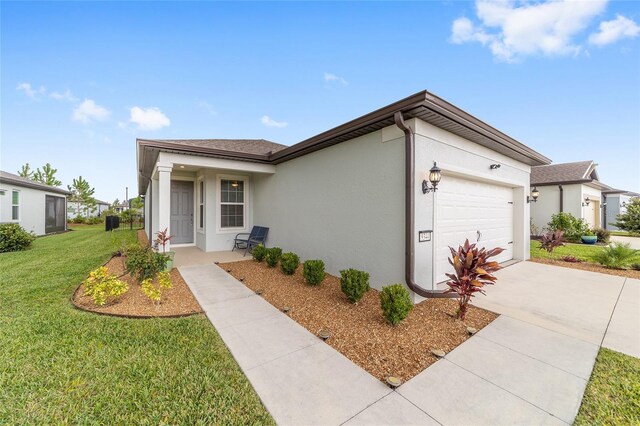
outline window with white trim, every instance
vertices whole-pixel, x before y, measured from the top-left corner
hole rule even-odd
[[[12,220],[15,221],[19,221],[20,215],[20,191],[15,190],[13,191],[12,192]]]
[[[205,199],[204,180],[200,179],[198,182],[198,229],[203,231],[204,227],[204,218],[205,214],[204,207]]]
[[[220,179],[220,229],[244,228],[245,212],[245,181],[238,179]]]

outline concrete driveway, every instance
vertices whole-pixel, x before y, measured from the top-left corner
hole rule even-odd
[[[632,248],[636,249],[640,249],[640,237],[636,237],[616,236],[611,236],[611,241],[614,242],[629,243],[631,247]]]

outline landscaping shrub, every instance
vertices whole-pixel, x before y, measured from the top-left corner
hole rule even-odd
[[[390,324],[394,326],[406,318],[413,308],[413,304],[408,290],[401,284],[394,284],[383,288],[380,297],[382,311],[384,316]]]
[[[165,270],[169,257],[161,253],[155,252],[148,246],[135,243],[126,247],[126,258],[125,265],[127,272],[131,273],[141,284],[143,280],[155,277],[160,272]]]
[[[287,275],[291,275],[294,274],[300,262],[298,255],[292,252],[282,254],[280,259],[281,271]]]
[[[0,253],[25,250],[29,248],[36,237],[34,233],[28,232],[17,223],[6,223],[4,224],[0,224]]]
[[[357,303],[370,288],[369,283],[369,274],[365,272],[354,269],[340,270],[341,278],[341,290],[348,298],[351,303]]]
[[[163,289],[169,289],[173,287],[173,285],[169,271],[163,271],[158,274],[156,279],[152,278],[148,278],[142,281],[141,286],[142,290],[147,297],[158,305],[160,304]],[[157,280],[157,284],[153,282]]]
[[[79,215],[77,216],[75,216],[71,221],[72,223],[77,224],[84,224],[86,221],[87,220],[83,217]]]
[[[593,256],[593,260],[608,268],[621,269],[627,268],[639,258],[639,251],[632,249],[628,243],[626,244],[616,242],[597,252]]]
[[[583,219],[579,219],[573,216],[571,213],[561,212],[556,214],[552,215],[551,221],[547,224],[550,231],[563,231],[564,237],[571,242],[580,242],[581,236],[586,235],[589,230],[587,223]]]
[[[605,243],[609,243],[611,234],[610,231],[602,228],[596,228],[598,229],[594,229],[594,231],[597,237],[597,242]]]
[[[562,256],[561,259],[562,260],[569,263],[580,263],[583,261],[572,255],[564,255],[566,256]]]
[[[263,261],[267,253],[267,249],[261,244],[252,249],[252,256],[255,261],[259,262]]]
[[[266,251],[265,260],[268,266],[271,267],[275,267],[278,263],[282,254],[282,249],[281,249],[277,247],[267,248]]]
[[[98,306],[103,306],[108,302],[125,293],[128,289],[128,285],[126,282],[119,280],[116,276],[109,274],[108,270],[104,265],[90,272],[89,276],[84,282],[84,294],[92,297],[94,304]]]
[[[498,247],[488,251],[484,248],[479,249],[475,244],[470,244],[467,238],[464,244],[456,250],[450,247],[451,255],[449,262],[454,268],[454,274],[449,273],[445,274],[451,279],[446,284],[450,287],[446,293],[453,292],[458,294],[458,307],[457,317],[464,321],[470,299],[478,292],[485,294],[483,287],[489,284],[493,284],[497,279],[492,273],[500,269],[499,263],[492,261],[488,261],[488,259],[501,253],[504,249]]]
[[[557,230],[559,231],[550,232],[543,235],[540,244],[540,248],[546,250],[549,254],[556,248],[564,245],[564,238],[563,231]]]
[[[640,263],[634,263],[630,265],[631,269],[638,271],[640,271]]]
[[[91,225],[99,224],[104,222],[104,220],[103,218],[99,216],[95,216],[88,219],[86,221],[87,224],[93,224]]]
[[[303,275],[307,283],[311,285],[317,285],[324,280],[325,276],[325,263],[321,260],[306,260],[303,265]]]
[[[626,205],[626,212],[622,214],[616,216],[616,221],[613,225],[623,230],[634,233],[640,233],[640,197],[633,197]]]

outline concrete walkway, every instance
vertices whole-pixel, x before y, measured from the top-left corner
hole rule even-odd
[[[619,236],[613,235],[609,238],[611,242],[620,242],[626,244],[626,243],[630,244],[631,248],[636,249],[640,249],[640,237],[635,237]]]
[[[180,272],[265,405],[278,424],[427,424],[457,425],[462,424],[571,424],[576,415],[600,345],[603,340],[614,349],[635,352],[638,336],[630,335],[636,324],[640,294],[640,281],[525,262],[500,270],[500,279],[486,297],[479,296],[473,301],[503,315],[429,368],[393,391],[214,265],[181,267]]]

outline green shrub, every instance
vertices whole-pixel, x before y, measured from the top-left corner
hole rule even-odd
[[[640,271],[640,263],[634,263],[630,265],[631,269],[638,271]]]
[[[280,261],[281,271],[287,275],[293,275],[299,265],[300,261],[299,256],[292,252],[282,254]]]
[[[87,224],[93,224],[91,225],[99,224],[104,222],[104,220],[103,218],[99,216],[95,216],[88,219],[86,221]]]
[[[616,221],[613,225],[623,230],[634,233],[640,233],[640,197],[633,197],[630,201],[626,203],[626,211],[622,214],[616,216]]]
[[[275,267],[278,263],[282,254],[282,249],[281,249],[277,247],[267,248],[266,251],[265,260],[269,267]]]
[[[596,228],[598,229],[594,229],[594,231],[597,237],[597,242],[605,243],[609,243],[611,234],[610,231],[602,228]]]
[[[412,303],[409,291],[401,284],[394,284],[383,288],[380,297],[382,311],[384,316],[390,324],[394,326],[406,318],[413,308],[413,303]]]
[[[263,261],[266,255],[267,251],[267,249],[261,244],[252,249],[252,256],[255,261],[259,262]]]
[[[563,231],[564,237],[571,242],[580,242],[581,236],[586,235],[589,230],[587,223],[583,219],[579,219],[573,216],[571,213],[561,212],[556,214],[552,215],[551,221],[547,224],[550,231]]]
[[[29,248],[36,237],[33,232],[28,232],[17,223],[7,223],[3,224],[0,224],[0,253],[4,252],[21,251]]]
[[[640,251],[632,249],[628,243],[624,244],[616,242],[594,254],[592,259],[608,268],[623,269],[628,267],[638,259]]]
[[[84,294],[92,297],[94,304],[100,306],[105,305],[110,299],[114,299],[124,293],[128,290],[128,285],[126,282],[119,280],[114,275],[110,275],[106,267],[102,266],[89,273],[89,277],[84,281]]]
[[[303,275],[307,283],[311,285],[317,285],[322,282],[325,277],[325,266],[323,260],[306,260],[303,265]]]
[[[152,278],[148,278],[142,281],[141,286],[143,292],[147,297],[158,305],[159,305],[161,300],[163,289],[169,289],[173,287],[171,276],[169,271],[163,271],[158,273],[156,280]],[[157,285],[155,282],[153,281],[157,281]]]
[[[86,220],[85,219],[83,216],[77,215],[79,216],[75,216],[71,221],[72,223],[77,224],[84,224]]]
[[[369,274],[365,272],[354,269],[341,270],[341,291],[347,296],[351,303],[357,303],[370,288],[369,285]]]
[[[128,246],[125,251],[126,258],[125,265],[127,272],[131,273],[141,283],[146,279],[153,278],[160,272],[165,270],[169,257],[161,253],[155,252],[148,246],[137,243]]]

